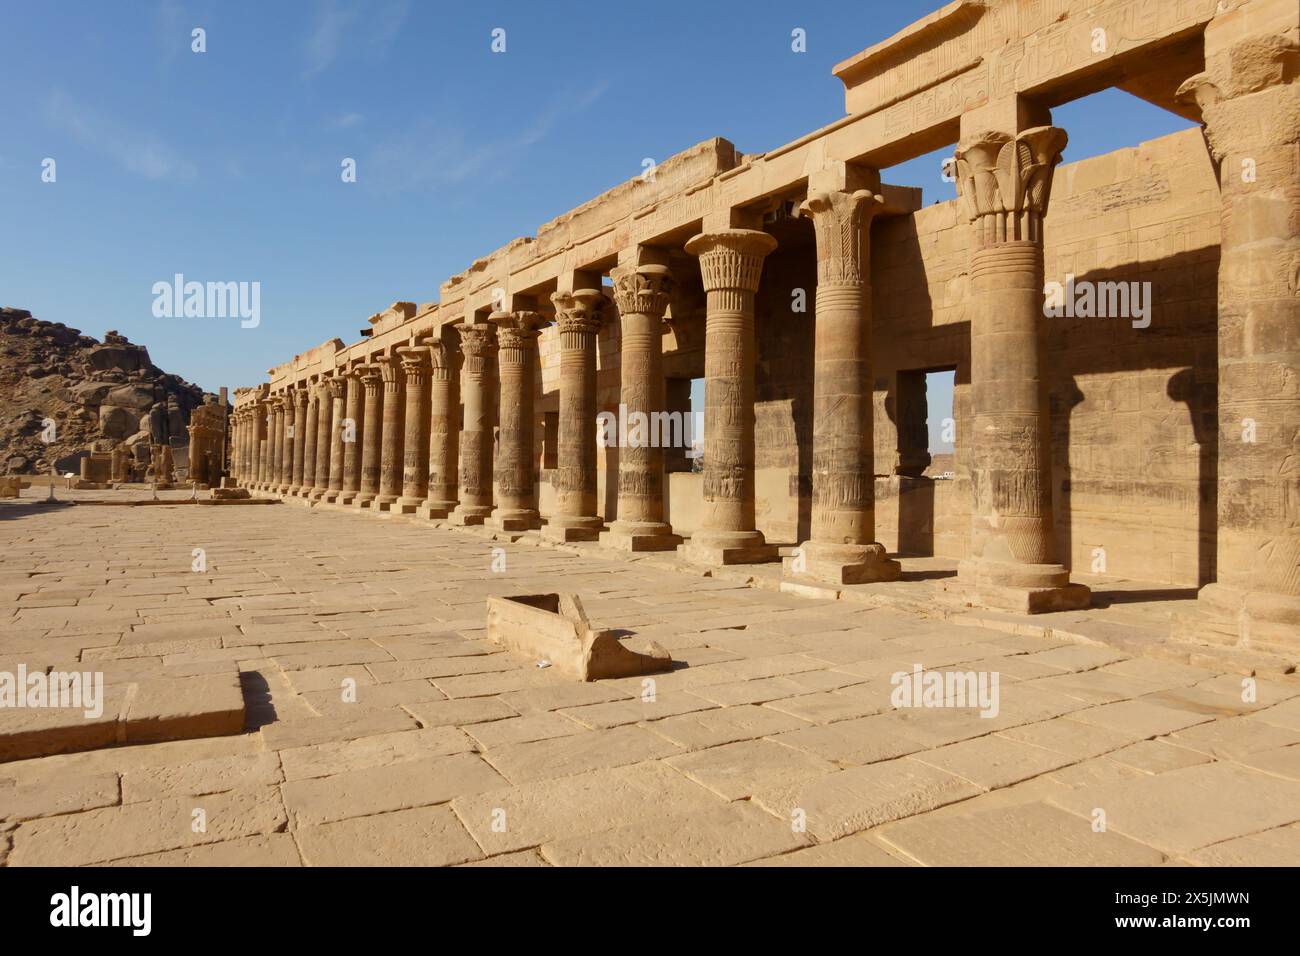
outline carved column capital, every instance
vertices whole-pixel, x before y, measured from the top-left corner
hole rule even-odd
[[[341,371],[325,380],[325,387],[327,388],[332,399],[340,399],[345,397],[347,378],[346,373]]]
[[[863,231],[883,205],[883,197],[868,190],[849,191],[837,190],[811,193],[800,206],[800,213],[812,220],[816,237],[819,284],[856,284],[869,274],[869,263],[864,262],[866,245],[863,241]]]
[[[640,314],[662,319],[671,297],[674,281],[667,266],[648,264],[637,267],[629,266],[615,268],[610,274],[614,284],[614,299],[620,314]]]
[[[1054,169],[1069,138],[1064,130],[1049,125],[1026,130],[1014,136],[998,131],[984,132],[959,145],[955,154],[957,187],[970,221],[979,224],[981,246],[1016,240],[1042,241],[1041,222],[1047,210]]]
[[[464,357],[466,373],[473,377],[481,377],[487,372],[497,349],[496,327],[488,322],[458,325],[461,338],[461,351]]]
[[[429,348],[425,346],[407,346],[398,349],[397,354],[401,365],[401,369],[409,384],[417,386],[423,385],[428,375],[430,368]]]
[[[489,318],[496,326],[499,346],[503,353],[508,349],[515,350],[526,350],[535,348],[541,329],[549,320],[540,313],[529,311],[516,311],[514,312],[495,312]]]
[[[401,360],[394,356],[384,356],[376,359],[376,364],[380,371],[385,394],[396,394],[400,391],[404,383],[404,376]]]
[[[551,300],[556,309],[556,323],[562,336],[568,333],[595,333],[599,331],[602,319],[601,312],[605,302],[605,298],[602,292],[596,289],[582,289],[569,293],[557,292],[551,295]]]
[[[309,391],[306,386],[301,388],[296,388],[291,392],[293,405],[297,408],[302,409],[306,409],[310,399]]]
[[[364,388],[367,396],[378,395],[383,384],[383,374],[381,368],[378,364],[367,363],[354,368],[353,375],[360,381]]]
[[[699,257],[703,284],[706,292],[722,291],[757,292],[764,258],[776,248],[777,240],[763,230],[731,229],[712,233],[703,233],[695,236],[685,244],[685,251]]]
[[[444,341],[439,340],[429,343],[429,354],[431,365],[431,380],[443,382],[452,380],[457,370],[458,358],[456,351],[450,344]]]

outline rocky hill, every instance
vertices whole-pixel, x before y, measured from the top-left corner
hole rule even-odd
[[[188,445],[187,427],[191,410],[216,396],[207,395],[198,387],[153,365],[145,348],[110,330],[101,342],[61,323],[42,322],[24,310],[0,307],[0,474],[49,474],[52,465],[60,473],[77,472],[80,458],[93,446],[106,451],[124,442],[137,458],[146,455],[150,443],[166,443],[178,447]]]

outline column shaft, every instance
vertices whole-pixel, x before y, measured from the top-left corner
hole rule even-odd
[[[331,403],[329,468],[327,480],[327,491],[323,498],[328,502],[337,502],[344,488],[344,465],[345,461],[344,422],[346,415],[346,396],[348,381],[342,370],[338,370],[327,382]]]
[[[959,567],[959,582],[971,603],[1025,613],[1079,608],[1089,604],[1089,589],[1069,582],[1069,573],[1057,560],[1051,508],[1049,426],[1045,380],[1041,370],[1044,312],[1042,222],[1047,208],[1052,172],[1067,141],[1063,130],[1044,125],[1017,134],[985,133],[957,149],[958,184],[973,226],[974,246],[971,258],[971,397],[973,446],[971,450],[972,526],[969,556]],[[1017,147],[1004,149],[1014,138]]]
[[[330,387],[325,381],[316,386],[314,397],[314,404],[317,410],[314,478],[308,496],[313,500],[320,500],[328,490],[331,446],[333,402]]]
[[[354,507],[369,508],[379,493],[381,470],[381,446],[383,429],[384,382],[380,364],[366,364],[359,369],[364,392],[364,408],[361,441],[360,489],[353,501]]]
[[[452,523],[460,525],[482,525],[492,510],[493,474],[493,402],[496,348],[495,326],[485,323],[459,325],[464,363],[464,421],[460,434],[459,457],[459,503],[449,516]]]
[[[401,496],[395,504],[394,509],[406,514],[415,513],[428,494],[428,444],[429,440],[428,409],[429,349],[424,346],[412,346],[397,350],[405,379],[405,400]]]
[[[561,345],[560,369],[558,443],[559,462],[551,477],[557,504],[542,533],[545,538],[560,541],[580,541],[597,540],[604,522],[596,514],[597,465],[596,444],[596,347],[604,296],[599,290],[585,289],[569,293],[557,293],[552,296]]]
[[[292,393],[294,405],[292,427],[293,432],[292,445],[292,468],[288,494],[293,495],[299,494],[303,487],[303,478],[306,447],[309,439],[307,423],[309,398],[306,388],[295,388]]]
[[[494,313],[490,319],[498,326],[499,424],[498,459],[495,469],[498,488],[497,506],[487,524],[498,531],[520,532],[539,527],[540,517],[536,508],[535,483],[536,463],[534,447],[536,425],[533,412],[538,330],[545,320],[536,312],[521,311],[509,313]]]
[[[626,551],[659,551],[676,549],[683,541],[664,520],[664,443],[675,440],[685,442],[685,425],[682,421],[674,433],[667,415],[667,399],[662,356],[663,317],[669,303],[673,282],[666,266],[646,265],[622,267],[613,271],[614,296],[620,315],[620,421],[626,424],[626,441],[620,428],[618,461],[617,518],[600,538],[602,545]]]
[[[427,518],[446,518],[457,505],[458,495],[459,405],[458,370],[458,356],[454,346],[440,340],[431,343],[430,406],[428,494],[418,513]]]
[[[874,452],[869,269],[869,222],[884,200],[869,189],[820,191],[811,194],[800,210],[812,219],[817,240],[818,276],[815,311],[811,537],[789,563],[792,572],[839,585],[898,579],[901,568],[874,539]]]
[[[365,418],[365,385],[360,368],[353,368],[346,375],[346,415],[340,437],[344,444],[344,468],[342,493],[338,499],[341,504],[353,504],[361,489]]]
[[[716,565],[774,560],[778,552],[755,527],[754,444],[755,361],[754,296],[759,284],[763,259],[777,246],[774,238],[761,231],[734,229],[698,235],[686,243],[686,251],[699,256],[706,297],[704,467],[703,481],[704,509],[702,524],[684,548],[685,557],[697,564]]]
[[[380,485],[377,501],[379,509],[386,511],[401,497],[403,473],[403,450],[405,407],[403,370],[399,359],[392,356],[378,359],[383,379],[383,402],[380,459]]]

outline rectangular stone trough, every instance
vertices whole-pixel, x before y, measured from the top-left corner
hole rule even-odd
[[[671,670],[673,663],[667,649],[648,641],[643,652],[634,651],[619,641],[612,631],[591,628],[577,594],[551,593],[488,598],[487,629],[489,638],[506,649],[539,661],[545,661],[567,675],[583,681],[643,675]]]

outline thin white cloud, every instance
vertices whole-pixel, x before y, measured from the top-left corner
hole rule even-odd
[[[304,78],[309,79],[329,69],[345,52],[361,50],[369,57],[382,56],[397,37],[410,9],[408,0],[392,0],[379,6],[336,0],[324,0],[318,6],[316,18],[304,43]]]
[[[593,106],[607,90],[608,84],[603,81],[576,96],[565,94],[555,97],[518,135],[494,142],[471,143],[459,129],[450,131],[429,120],[421,121],[401,135],[377,143],[363,164],[360,176],[386,191],[402,191],[433,186],[455,185],[475,178],[491,178],[519,159],[521,152],[544,140],[557,125]]]
[[[347,112],[326,118],[325,122],[326,128],[337,129],[346,129],[355,127],[363,123],[365,118],[362,114],[355,112]]]
[[[128,171],[155,180],[188,180],[197,177],[197,168],[162,138],[147,131],[133,129],[107,116],[91,110],[61,90],[54,90],[47,101],[46,118],[52,127],[65,133],[81,144],[107,157]]]

